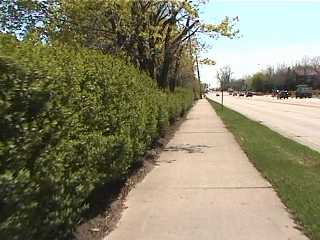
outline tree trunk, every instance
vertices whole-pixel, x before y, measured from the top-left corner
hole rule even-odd
[[[165,40],[164,45],[164,57],[160,72],[160,73],[158,81],[159,87],[164,89],[168,87],[168,75],[173,56],[172,57],[173,52],[171,48],[171,44],[170,42],[172,29],[175,24],[175,18],[171,18],[169,21],[168,27],[167,28]]]
[[[181,46],[178,51],[178,53],[175,58],[175,66],[173,74],[173,76],[171,76],[169,84],[169,88],[171,92],[174,92],[177,85],[177,78],[178,72],[180,65],[180,59],[183,48]]]
[[[170,78],[169,87],[170,92],[174,92],[175,91],[176,83],[176,79],[174,76]]]
[[[164,89],[168,87],[168,75],[171,63],[172,63],[172,58],[171,54],[169,50],[167,50],[165,54],[163,63],[161,69],[161,70],[158,82],[159,83],[159,87]]]

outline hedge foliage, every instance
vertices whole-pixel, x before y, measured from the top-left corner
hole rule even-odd
[[[88,207],[86,201],[91,192],[98,186],[109,182],[125,175],[138,157],[142,155],[165,130],[169,122],[185,112],[193,103],[193,94],[191,89],[179,89],[173,94],[158,90],[153,80],[123,60],[91,50],[65,46],[24,43],[19,43],[2,37],[0,41],[0,200],[0,239],[59,239],[68,238],[83,211]]]

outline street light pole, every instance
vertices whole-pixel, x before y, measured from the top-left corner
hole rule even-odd
[[[224,106],[224,97],[223,84],[221,84],[221,93],[222,91],[221,97],[222,95],[221,100],[222,110],[223,112]]]
[[[222,112],[223,110],[223,87],[221,90],[221,100]]]

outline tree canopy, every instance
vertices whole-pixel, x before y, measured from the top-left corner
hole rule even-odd
[[[10,0],[4,0],[0,5],[0,30],[7,33],[18,34],[20,38],[26,38],[32,34],[43,42],[58,41],[63,43],[74,44],[90,48],[98,49],[105,53],[109,53],[126,58],[157,81],[159,87],[173,91],[179,82],[177,78],[182,69],[181,61],[185,58],[191,59],[189,68],[193,71],[194,55],[199,49],[199,43],[198,36],[203,33],[212,38],[223,36],[230,38],[236,37],[238,31],[234,29],[234,25],[239,19],[226,17],[220,23],[214,24],[205,23],[199,19],[199,7],[206,1],[150,0],[87,0],[82,1],[72,0],[50,0],[46,1]],[[205,59],[199,62],[205,64],[213,64],[213,60]]]

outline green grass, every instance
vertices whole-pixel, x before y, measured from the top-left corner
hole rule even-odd
[[[226,126],[233,134],[240,145],[248,157],[265,178],[272,184],[282,200],[290,210],[299,224],[304,227],[305,232],[312,240],[320,240],[320,153],[285,137],[260,124],[260,123],[253,121],[234,111],[225,107],[222,112],[221,105],[209,99],[209,101]]]

